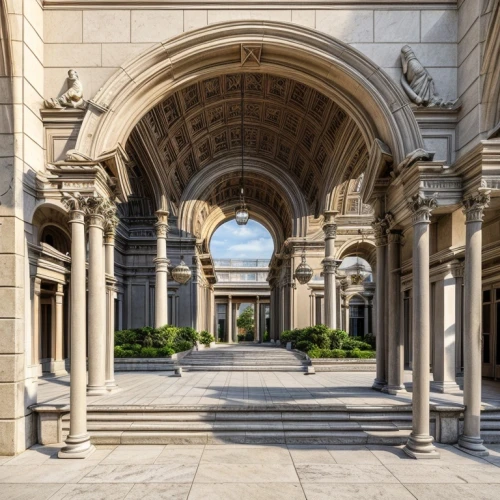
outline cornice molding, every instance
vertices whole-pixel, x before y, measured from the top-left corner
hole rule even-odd
[[[43,0],[43,6],[45,10],[65,9],[80,10],[113,9],[121,10],[130,9],[150,10],[155,9],[218,9],[223,8],[240,9],[257,6],[286,8],[292,6],[296,9],[343,9],[347,7],[353,9],[364,9],[385,10],[389,7],[396,9],[406,9],[410,7],[419,10],[423,8],[440,10],[445,9],[456,10],[457,6],[456,0],[421,0],[417,2],[412,0],[315,0],[309,4],[301,0],[212,0],[206,1],[196,0],[74,0]]]

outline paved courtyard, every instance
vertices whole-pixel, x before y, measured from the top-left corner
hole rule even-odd
[[[500,445],[490,446],[491,455],[483,460],[466,455],[449,446],[438,445],[442,456],[439,461],[416,461],[408,458],[400,448],[379,446],[295,446],[289,445],[258,446],[232,445],[101,446],[86,460],[57,460],[59,446],[35,447],[14,458],[0,458],[0,499],[5,500],[85,499],[100,500],[136,499],[245,500],[267,499],[272,500],[386,499],[403,500],[416,498],[425,500],[498,499],[500,488]]]
[[[395,396],[381,393],[371,389],[374,376],[374,372],[324,372],[308,376],[300,372],[185,372],[181,378],[173,377],[171,372],[120,372],[115,375],[120,390],[104,396],[88,398],[88,405],[178,405],[182,406],[205,405],[252,405],[275,404],[312,405],[401,405],[411,403],[411,392]],[[69,404],[69,376],[64,377],[39,379],[38,403]],[[485,406],[500,407],[500,383],[483,379],[482,401]],[[450,394],[431,393],[431,404],[463,404],[463,394],[460,389]],[[411,390],[411,372],[406,371],[405,378],[407,387]]]

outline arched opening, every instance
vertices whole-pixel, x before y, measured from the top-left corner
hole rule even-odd
[[[210,240],[210,250],[213,257],[217,281],[214,286],[214,292],[216,308],[216,338],[220,341],[253,341],[257,339],[268,342],[271,318],[270,307],[270,289],[268,281],[270,259],[275,250],[273,237],[265,226],[251,218],[245,226],[239,225],[232,219],[218,226]]]

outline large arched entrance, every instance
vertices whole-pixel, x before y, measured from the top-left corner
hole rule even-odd
[[[90,197],[118,199],[120,221],[116,235],[116,290],[123,309],[122,322],[133,321],[159,326],[170,323],[213,331],[215,268],[208,244],[215,229],[232,215],[239,201],[241,154],[244,150],[246,200],[252,217],[268,226],[276,245],[269,267],[271,338],[277,339],[281,331],[323,322],[332,329],[340,326],[340,284],[336,276],[340,257],[361,238],[368,260],[374,257],[368,242],[376,241],[377,300],[376,329],[379,333],[376,388],[397,392],[402,387],[398,339],[390,333],[398,318],[389,312],[387,293],[398,293],[392,278],[399,264],[401,231],[411,229],[410,217],[422,224],[434,204],[421,189],[416,193],[411,206],[400,201],[417,182],[398,183],[394,188],[400,199],[396,204],[386,188],[410,164],[422,157],[420,133],[406,97],[384,72],[352,47],[308,29],[281,23],[259,22],[235,22],[207,27],[156,45],[124,66],[94,97],[81,127],[76,146],[57,173],[62,180],[69,170],[81,169],[83,179],[88,172]],[[412,453],[434,453],[428,425],[428,362],[423,355],[416,362],[414,396],[418,403]],[[71,213],[80,218],[84,182],[65,190]],[[185,286],[171,281],[168,270],[184,260],[193,277]],[[427,284],[423,278],[429,261],[416,256],[416,296],[422,297]],[[303,258],[313,268],[310,284],[298,285],[294,271]],[[102,271],[99,255],[91,240],[89,277]],[[107,217],[109,205],[89,213],[92,228],[99,226],[96,217]],[[427,325],[422,324],[421,352],[428,352]],[[421,225],[415,239],[424,235],[424,244],[415,247],[424,255],[427,226]],[[97,388],[104,372],[89,368]],[[400,212],[396,220],[388,210],[394,206]],[[426,317],[424,301],[415,303]],[[388,234],[393,245],[388,255]],[[398,354],[388,359],[387,352]]]

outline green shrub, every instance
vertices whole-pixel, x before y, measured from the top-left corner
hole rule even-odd
[[[308,354],[310,358],[346,358],[346,351],[339,349],[323,349],[315,347],[309,351]]]
[[[266,331],[268,330],[264,331],[263,336],[263,342],[269,342],[270,340],[270,335],[268,331]]]
[[[209,347],[211,343],[215,341],[214,337],[207,331],[202,331],[199,335],[200,342],[207,347]]]
[[[370,345],[372,350],[375,350],[376,348],[376,339],[375,335],[371,334],[366,334],[363,338],[362,336],[362,341],[363,341]]]
[[[115,344],[116,346],[120,346],[124,344],[133,344],[137,342],[138,337],[135,331],[133,330],[123,330],[119,331],[115,331]]]
[[[238,341],[244,341],[246,336],[246,334],[237,334],[237,337]]]
[[[330,330],[329,333],[330,346],[328,346],[332,349],[342,349],[344,343],[349,337],[348,333],[342,330],[338,329],[334,330]]]
[[[252,332],[246,332],[245,335],[245,341],[253,341],[254,339],[254,333]]]
[[[342,342],[342,349],[347,350],[360,349],[358,350],[365,351],[369,350],[368,351],[372,350],[372,349],[371,345],[367,343],[352,337],[348,338]]]
[[[194,329],[190,327],[180,327],[177,334],[176,339],[184,341],[188,341],[191,342],[191,347],[199,340],[199,336],[198,332]]]
[[[375,358],[375,352],[373,351],[363,351],[358,349],[354,349],[352,350],[346,351],[346,357],[348,358],[363,359],[368,359]]]
[[[172,347],[162,347],[157,349],[157,356],[160,357],[169,357],[176,352],[175,351]]]
[[[115,346],[114,351],[114,356],[117,358],[126,358],[135,357],[135,352],[129,349],[125,349],[121,346]]]
[[[173,348],[176,353],[185,351],[189,350],[193,348],[193,343],[187,340],[180,340],[173,345]]]
[[[158,349],[153,347],[143,347],[140,352],[140,357],[145,358],[154,358],[158,356]]]

